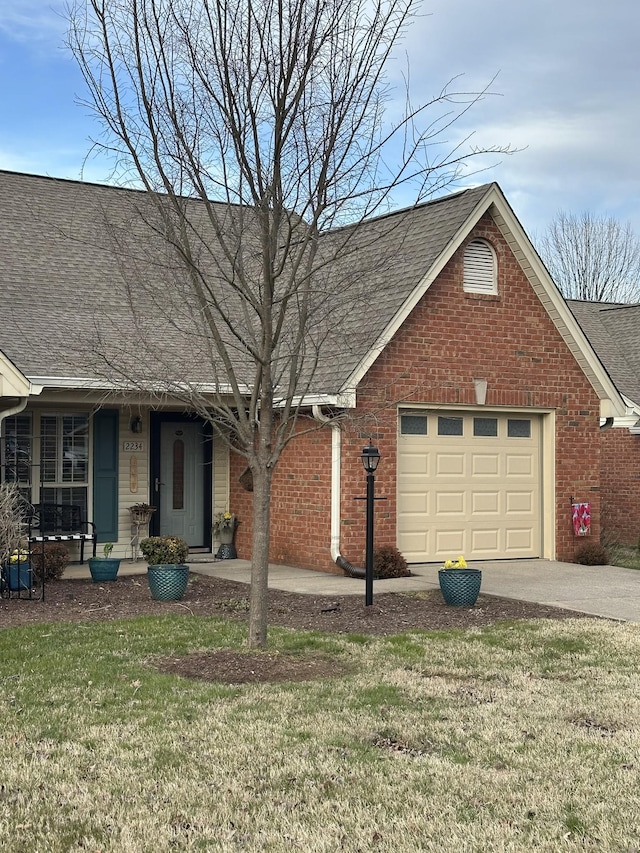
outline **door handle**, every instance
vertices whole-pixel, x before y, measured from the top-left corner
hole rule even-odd
[[[165,484],[159,480],[160,479],[156,477],[155,480],[155,492],[157,493],[159,492],[159,488],[162,484],[163,486]]]

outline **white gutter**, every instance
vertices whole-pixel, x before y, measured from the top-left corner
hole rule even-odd
[[[5,410],[0,410],[0,422],[7,417],[12,416],[21,412],[25,409],[29,398],[27,397],[19,397],[19,403],[15,406]]]
[[[213,396],[217,394],[230,397],[234,394],[231,384],[169,382],[165,383],[152,383],[146,388],[133,383],[110,383],[106,380],[86,377],[31,376],[32,393],[40,394],[44,388],[80,390],[111,391],[115,393],[161,393],[170,396],[184,391]],[[355,393],[352,388],[336,394],[319,393],[296,396],[291,399],[275,397],[274,402],[275,407],[282,407],[289,402],[295,406],[335,406],[348,409],[355,405]],[[250,396],[251,390],[250,385],[239,385],[239,391],[245,396]]]

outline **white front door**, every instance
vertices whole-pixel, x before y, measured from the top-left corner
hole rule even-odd
[[[165,535],[174,535],[185,538],[190,547],[200,547],[205,544],[204,527],[204,437],[202,427],[199,423],[166,421],[161,424],[161,450],[159,487],[160,493],[160,534]]]

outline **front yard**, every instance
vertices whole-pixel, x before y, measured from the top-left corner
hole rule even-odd
[[[271,631],[270,655],[293,655],[292,672],[319,670],[320,679],[288,683],[225,685],[178,677],[155,667],[194,652],[242,648],[244,626],[238,621],[185,615],[94,623],[40,625],[1,631],[0,843],[6,852],[197,850],[218,851],[411,851],[636,850],[640,848],[640,679],[637,673],[640,645],[639,626],[592,620],[516,622],[465,630],[421,632],[376,638],[279,629]]]

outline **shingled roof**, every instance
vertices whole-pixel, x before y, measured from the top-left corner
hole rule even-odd
[[[186,278],[184,267],[167,245],[162,224],[150,196],[142,191],[0,171],[0,287],[2,294],[0,353],[34,384],[46,387],[123,387],[107,377],[132,375],[143,362],[149,382],[224,384],[225,372],[219,374],[210,336]],[[311,322],[305,354],[309,362],[307,398],[353,400],[353,389],[484,212],[490,211],[547,311],[608,409],[621,410],[622,402],[496,184],[487,184],[321,235],[318,257],[325,263],[314,279]],[[230,256],[223,253],[202,201],[183,199],[190,226],[197,235],[198,262],[238,328],[225,331],[238,378],[250,385],[252,373],[242,342],[242,330],[255,333],[254,320],[242,307],[228,279]],[[259,254],[250,210],[218,205],[218,216],[241,236],[243,262],[258,279]],[[292,218],[292,229],[307,227]]]
[[[154,273],[150,253],[133,255],[131,247],[136,245],[136,223],[145,207],[145,193],[128,189],[0,171],[0,284],[2,291],[2,322],[0,326],[0,349],[29,378],[52,380],[97,379],[92,342],[99,335],[101,346],[121,351],[128,342],[133,350],[146,325],[134,315],[127,272],[134,268],[136,275],[152,277]],[[358,310],[339,312],[339,323],[326,323],[321,361],[312,387],[318,392],[334,392],[340,388],[434,261],[466,220],[487,188],[480,187],[360,224],[356,229],[345,228],[324,236],[322,250],[329,259],[337,249],[342,255],[331,263],[330,275],[338,289]],[[146,329],[167,354],[166,364],[176,357],[192,381],[212,380],[196,318],[191,315],[188,336],[182,323],[163,325],[147,305]],[[128,234],[128,250],[117,249],[108,228],[117,227]],[[327,308],[327,319],[335,313],[335,305]],[[200,203],[189,202],[193,209]]]
[[[567,300],[567,303],[613,381],[620,392],[636,405],[640,405],[640,351],[637,344],[640,339],[640,304],[627,304],[572,300]]]

